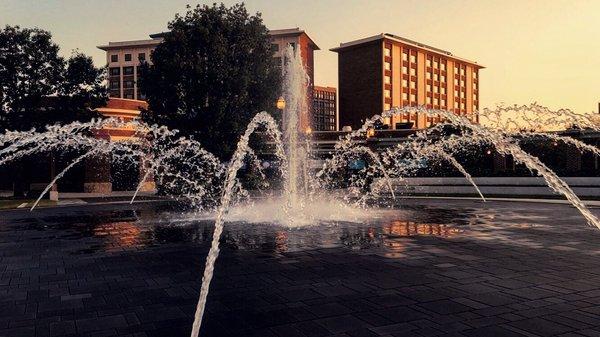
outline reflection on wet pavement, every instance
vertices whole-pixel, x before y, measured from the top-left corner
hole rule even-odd
[[[412,237],[429,237],[450,240],[462,237],[502,240],[504,231],[511,229],[544,229],[543,221],[548,217],[538,212],[530,214],[521,210],[504,209],[500,207],[474,208],[448,208],[441,205],[413,205],[407,204],[395,210],[374,211],[366,210],[377,215],[368,223],[339,222],[320,224],[292,229],[269,224],[228,223],[222,238],[223,247],[227,249],[278,254],[309,249],[344,247],[354,250],[390,251],[390,257],[405,250]],[[99,211],[92,214],[81,213],[35,217],[35,213],[30,213],[31,218],[23,217],[0,230],[10,230],[19,227],[44,232],[56,239],[67,240],[92,239],[86,247],[70,252],[74,254],[83,254],[101,251],[109,252],[132,249],[143,249],[150,246],[173,243],[201,243],[211,240],[213,225],[211,220],[198,220],[191,214],[182,213],[168,208],[144,208],[133,210]],[[512,244],[537,245],[524,238]]]
[[[395,210],[369,210],[369,223],[333,222],[293,229],[269,224],[227,223],[207,311],[205,336],[252,336],[323,335],[411,335],[442,335],[454,328],[459,336],[513,335],[516,328],[530,336],[554,335],[581,329],[571,318],[592,316],[596,323],[584,326],[584,333],[600,329],[598,315],[600,232],[587,226],[576,210],[569,206],[495,202],[403,201]],[[0,212],[0,336],[74,335],[133,336],[188,336],[213,226],[212,222],[169,207],[150,205],[102,207]]]

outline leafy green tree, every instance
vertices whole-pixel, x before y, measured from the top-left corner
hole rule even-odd
[[[104,84],[105,70],[94,67],[92,59],[75,51],[70,58],[66,59],[58,55],[59,47],[53,41],[49,32],[36,28],[30,29],[17,26],[6,26],[0,33],[0,129],[23,130],[34,128],[41,128],[48,124],[67,123],[78,120],[85,121],[97,115],[95,108],[104,105],[107,99],[107,92]]]
[[[0,30],[0,133],[6,130],[18,130],[41,129],[50,124],[63,124],[75,121],[87,121],[94,117],[99,116],[95,109],[105,104],[107,100],[107,91],[104,83],[105,69],[94,67],[92,59],[75,51],[68,60],[58,55],[60,47],[52,41],[51,33],[40,29],[21,28],[17,26],[7,26]],[[23,196],[28,187],[28,181],[31,177],[25,172],[40,172],[40,168],[47,164],[47,157],[51,158],[54,154],[39,154],[34,157],[13,163],[12,173],[5,176],[13,183],[15,196]],[[50,159],[48,170],[52,171],[50,166],[54,165],[54,160]]]
[[[237,140],[254,114],[260,111],[273,109],[279,90],[281,73],[274,59],[268,32],[259,13],[250,16],[243,4],[238,4],[229,8],[222,4],[189,8],[185,15],[178,15],[168,24],[169,32],[163,34],[164,40],[151,55],[152,65],[142,65],[140,82],[141,88],[149,104],[148,110],[142,112],[142,118],[149,123],[155,123],[179,130],[183,135],[191,136],[200,141],[207,150],[224,159],[228,159],[234,150]]]

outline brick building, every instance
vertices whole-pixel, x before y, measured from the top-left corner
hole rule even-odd
[[[338,53],[339,99],[339,127],[348,125],[354,128],[360,127],[365,119],[394,107],[419,106],[452,111],[457,114],[466,115],[478,122],[478,117],[473,113],[479,109],[479,70],[484,68],[475,62],[457,57],[446,51],[387,33],[341,44],[337,47],[330,50]],[[392,129],[396,128],[397,123],[412,123],[413,128],[425,128],[436,122],[436,118],[414,115],[396,116],[385,122]]]
[[[282,69],[285,61],[284,57],[285,49],[288,45],[294,48],[300,48],[300,55],[309,78],[309,86],[314,85],[314,51],[321,50],[316,44],[306,33],[306,32],[298,28],[293,28],[291,29],[270,30],[271,41],[274,52],[274,58],[280,62]]]
[[[150,39],[130,41],[110,42],[106,45],[97,46],[106,52],[106,58],[109,69],[109,76],[108,81],[110,97],[138,100],[145,99],[138,87],[138,72],[140,63],[144,61],[151,63],[150,55],[157,45],[161,43],[166,33],[149,34]],[[309,86],[307,92],[307,106],[310,110],[313,105],[314,65],[314,51],[321,50],[307,33],[299,28],[271,30],[269,32],[274,53],[274,58],[278,60],[282,70],[285,61],[284,52],[286,47],[291,45],[294,49],[299,48],[302,61],[309,78]],[[300,120],[300,128],[303,130],[310,126],[312,112],[308,111]]]
[[[337,122],[336,95],[337,93],[336,88],[328,87],[314,86],[313,98],[312,127],[314,131],[335,131],[338,129]]]
[[[158,44],[162,41],[162,36],[150,39],[130,41],[110,42],[106,45],[97,46],[100,49],[106,51],[106,58],[109,72],[108,83],[110,97],[119,98],[140,100],[144,99],[143,94],[139,91],[137,78],[140,64],[143,61],[151,63],[150,54]]]

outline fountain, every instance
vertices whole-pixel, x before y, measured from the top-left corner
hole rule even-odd
[[[300,129],[307,117],[307,77],[298,52],[289,47],[286,53],[285,79],[283,88],[286,105],[282,118],[282,133],[276,120],[266,112],[260,112],[251,121],[238,143],[236,151],[228,164],[222,163],[196,141],[179,136],[177,131],[141,122],[106,119],[60,126],[48,126],[45,131],[6,132],[0,135],[0,165],[42,152],[77,151],[79,155],[53,179],[31,208],[35,208],[43,195],[69,170],[87,158],[100,155],[108,155],[144,165],[167,194],[186,202],[196,214],[214,218],[214,231],[205,267],[191,335],[199,334],[215,263],[219,254],[219,245],[224,226],[229,221],[252,223],[273,223],[293,228],[314,224],[341,221],[367,222],[374,211],[370,204],[382,205],[379,200],[395,198],[392,180],[401,181],[421,167],[424,159],[450,164],[468,180],[484,202],[484,197],[471,176],[455,157],[457,150],[468,144],[493,144],[499,153],[511,156],[534,173],[544,178],[550,188],[563,195],[585,218],[590,225],[600,228],[600,222],[586,207],[569,186],[536,157],[524,151],[519,145],[523,140],[542,138],[575,146],[579,149],[600,155],[600,150],[577,140],[556,134],[540,132],[540,127],[551,125],[561,128],[570,123],[595,130],[600,130],[588,116],[575,114],[568,110],[553,111],[536,104],[524,106],[501,106],[481,111],[480,116],[487,124],[474,124],[468,116],[458,116],[451,112],[417,107],[394,108],[368,119],[363,126],[340,139],[329,157],[317,171],[311,165],[311,145],[309,133]],[[381,153],[376,153],[357,142],[378,122],[394,115],[423,114],[442,121],[436,125],[417,132],[407,140]],[[261,161],[250,145],[250,137],[259,131],[271,142],[283,183],[282,191],[271,191],[267,197],[253,199],[245,189],[237,174],[244,165],[251,165],[264,177]],[[137,131],[131,141],[113,142],[89,136],[93,131],[115,127],[124,127]],[[340,171],[358,157],[371,163],[350,176],[347,186],[339,193],[334,190],[340,180]],[[446,136],[443,128],[450,124],[461,131]],[[520,112],[520,120],[500,117],[507,112]],[[131,201],[135,199],[144,178]]]

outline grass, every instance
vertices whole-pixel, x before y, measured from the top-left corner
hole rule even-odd
[[[24,203],[28,204],[24,207],[31,207],[36,200],[30,199],[0,199],[0,209],[15,209]],[[54,206],[58,202],[45,199],[42,199],[36,207]]]

